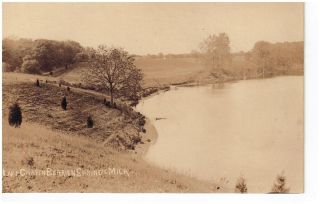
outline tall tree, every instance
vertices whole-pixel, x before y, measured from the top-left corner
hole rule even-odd
[[[213,70],[220,70],[226,67],[230,61],[231,60],[230,47],[230,41],[228,35],[225,33],[220,33],[219,35],[215,35],[215,34],[210,35],[200,44],[200,48],[203,53],[204,59],[205,59],[205,63]]]
[[[129,99],[136,99],[139,97],[138,94],[141,90],[142,73],[141,70],[136,67],[134,63],[134,59],[129,53],[122,49],[118,48],[109,48],[101,44],[96,51],[95,49],[94,55],[91,60],[89,69],[85,72],[84,77],[85,83],[92,85],[104,90],[110,94],[110,98],[111,106],[115,105],[114,104],[114,98],[122,96]]]
[[[274,64],[274,60],[272,54],[273,51],[271,43],[263,41],[258,41],[260,42],[255,43],[254,47],[251,52],[252,52],[252,58],[258,69],[258,74],[262,76],[262,78],[267,77],[265,76],[271,75],[273,74]]]

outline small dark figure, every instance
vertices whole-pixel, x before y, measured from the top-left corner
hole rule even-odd
[[[91,115],[89,115],[87,119],[87,128],[92,128],[94,123]]]
[[[113,107],[113,108],[117,109],[117,105],[116,102],[114,102]]]
[[[53,72],[51,70],[50,73],[51,77],[53,74]]]
[[[45,82],[46,83],[48,83],[47,79]]]
[[[59,83],[59,87],[61,87],[61,83]]]
[[[10,126],[19,127],[20,127],[20,126],[22,122],[22,114],[21,109],[18,103],[16,101],[14,104],[9,107],[9,116],[8,121]]]
[[[67,109],[67,100],[65,96],[62,98],[61,105],[62,109],[65,110]]]
[[[103,104],[106,105],[107,105],[106,97],[105,99],[104,97]]]
[[[38,79],[36,81],[36,86],[39,87],[40,87],[40,83]]]
[[[70,91],[70,87],[68,85],[67,90],[68,91]]]

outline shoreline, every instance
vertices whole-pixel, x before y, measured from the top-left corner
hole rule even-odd
[[[145,157],[150,147],[155,144],[159,136],[156,129],[151,120],[151,119],[146,117],[146,123],[144,127],[146,131],[146,133],[142,133],[142,143],[138,144],[136,147],[135,151],[138,156],[142,159]]]

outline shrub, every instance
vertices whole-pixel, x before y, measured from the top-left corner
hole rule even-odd
[[[145,125],[146,121],[144,116],[140,117],[138,122],[139,126],[143,127]]]
[[[236,193],[247,193],[247,186],[246,181],[244,177],[240,177],[240,179],[239,177],[236,183],[235,190]]]
[[[67,103],[68,103],[66,98],[65,95],[62,99],[61,104],[62,109],[65,110],[67,109]]]
[[[87,119],[87,128],[92,128],[94,123],[91,115],[89,115]]]
[[[21,71],[25,73],[35,74],[39,74],[40,72],[40,65],[38,61],[33,59],[29,59],[24,61],[21,67]]]
[[[39,87],[40,87],[40,83],[38,79],[36,81],[36,86]]]
[[[281,174],[276,177],[276,181],[275,181],[271,190],[272,193],[288,193],[290,189],[286,187],[286,178],[283,174],[283,173]]]
[[[22,122],[22,114],[21,109],[18,103],[17,102],[15,103],[9,107],[9,116],[8,121],[10,126],[19,127],[20,127],[20,126]]]
[[[111,108],[111,102],[110,101],[106,101],[105,105],[110,108]]]

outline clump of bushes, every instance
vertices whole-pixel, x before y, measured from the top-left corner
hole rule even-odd
[[[87,118],[87,128],[93,128],[94,123],[91,115],[90,114]]]
[[[62,99],[61,104],[62,109],[65,110],[67,109],[67,105],[68,103],[66,98],[65,95]]]
[[[20,127],[20,126],[22,122],[22,112],[20,107],[18,103],[16,102],[10,106],[9,109],[9,116],[8,121],[10,126],[19,127]]]
[[[247,193],[247,186],[246,181],[244,177],[242,177],[238,178],[238,179],[235,186],[235,192],[238,193]]]
[[[21,66],[21,71],[25,73],[36,74],[37,74],[41,73],[40,69],[40,65],[38,61],[33,59],[23,59],[23,64]]]
[[[276,177],[276,181],[275,181],[271,190],[271,193],[289,193],[289,189],[290,190],[287,186],[286,188],[286,178],[283,174],[283,173],[281,174]]]

